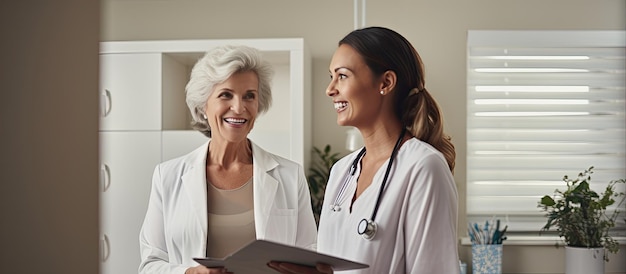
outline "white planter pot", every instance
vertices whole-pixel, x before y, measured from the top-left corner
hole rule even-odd
[[[566,246],[566,274],[604,274],[604,248],[590,248],[572,247]]]

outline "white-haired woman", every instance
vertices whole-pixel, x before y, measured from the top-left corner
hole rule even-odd
[[[193,261],[193,257],[223,257],[256,239],[264,239],[291,245],[314,249],[317,233],[310,202],[310,194],[302,166],[294,162],[263,150],[247,138],[254,125],[257,115],[266,112],[271,103],[270,81],[273,73],[271,66],[262,59],[258,50],[244,46],[222,46],[210,50],[193,67],[190,79],[186,87],[186,100],[193,119],[193,127],[211,139],[187,155],[161,163],[155,168],[148,208],[140,234],[141,262],[138,273],[223,273],[225,269],[209,269]]]

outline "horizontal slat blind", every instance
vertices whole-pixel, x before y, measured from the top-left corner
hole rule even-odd
[[[567,174],[571,178],[593,165],[592,188],[600,193],[611,179],[626,178],[625,84],[626,80],[626,31],[470,31],[468,35],[467,110],[467,212],[469,222],[482,222],[495,216],[508,218],[510,231],[539,231],[547,221],[537,206],[541,196],[552,194],[555,189],[564,189],[563,176]],[[618,218],[619,226],[624,228],[624,218]]]

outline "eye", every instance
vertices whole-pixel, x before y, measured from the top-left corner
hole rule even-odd
[[[347,75],[339,73],[338,75],[337,73],[338,79],[346,79],[347,77]],[[332,74],[330,76],[329,74],[330,80],[334,80],[332,79],[334,78]]]
[[[254,100],[256,97],[256,93],[252,92],[247,92],[244,96],[243,98],[247,100]]]
[[[231,92],[224,91],[220,93],[219,93],[217,97],[220,98],[227,99],[231,99],[233,96]]]

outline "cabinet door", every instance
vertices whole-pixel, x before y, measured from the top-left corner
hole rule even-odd
[[[161,130],[161,115],[161,73],[162,69],[161,60],[161,54],[153,54],[135,53],[133,54],[100,54],[101,65],[100,84],[100,101],[101,105],[100,130]]]
[[[139,239],[139,232],[146,212],[151,186],[151,179],[154,168],[160,161],[160,138],[161,132],[100,132],[100,138],[101,180],[100,213],[102,245],[101,256],[101,273],[107,274],[136,273],[140,262]]]

